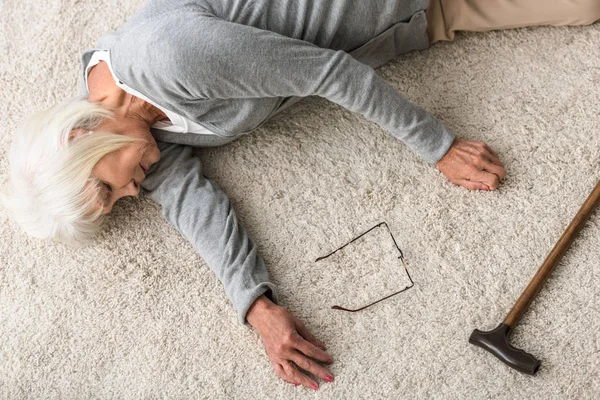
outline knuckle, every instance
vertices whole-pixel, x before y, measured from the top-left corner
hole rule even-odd
[[[295,336],[293,332],[287,332],[289,333],[285,333],[282,338],[282,344],[285,345],[289,346],[294,342]]]
[[[478,173],[482,168],[482,163],[481,159],[477,158],[473,158],[467,166],[466,171],[467,169],[467,176],[465,177],[469,178]]]
[[[286,360],[281,363],[282,372],[285,376],[292,377],[293,377],[296,371],[296,370],[292,364],[291,362]]]
[[[311,365],[311,363],[309,360],[305,359],[299,359],[297,363],[298,366],[303,369],[306,370],[310,369]]]
[[[277,375],[283,378],[287,375],[285,371],[281,365],[276,363],[273,363],[273,368]]]
[[[474,167],[475,166],[477,169],[481,169],[483,167],[484,163],[482,158],[478,157],[476,158],[474,158],[472,162]]]
[[[310,357],[313,358],[317,358],[318,354],[318,350],[317,352],[316,348],[309,348],[309,349],[305,351],[305,354]]]
[[[275,353],[280,356],[286,352],[288,348],[288,346],[284,343],[282,342],[275,345],[274,348]]]

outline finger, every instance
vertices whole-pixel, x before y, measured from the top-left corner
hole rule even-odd
[[[322,349],[322,350],[326,350],[326,346],[322,343],[316,339],[316,338],[305,326],[299,319],[295,318],[295,322],[296,328],[300,335],[305,339],[316,346]]]
[[[497,167],[498,168],[498,172],[500,172],[499,178],[503,180],[506,174],[506,170],[504,165],[499,159],[492,156],[493,155],[488,155],[490,156],[486,158],[489,163]]]
[[[489,147],[486,143],[482,142],[476,142],[476,147],[479,147],[479,151],[478,154],[483,157],[490,160],[490,162],[491,162],[499,166],[503,167],[503,163],[501,162],[499,157],[496,152]]]
[[[489,187],[489,189],[494,190],[498,188],[499,184],[499,178],[496,174],[485,171],[474,171],[466,178],[472,181],[479,182]]]
[[[490,189],[487,185],[483,184],[480,182],[473,181],[466,179],[460,179],[453,182],[456,184],[462,186],[470,190],[482,190],[489,191]]]
[[[488,164],[484,166],[484,170],[494,174],[497,176],[500,181],[504,179],[506,172],[505,168],[491,163]]]
[[[288,374],[282,366],[283,365],[273,362],[272,363],[272,364],[276,373],[279,377],[285,381],[293,384],[296,386],[300,385],[300,383],[294,380],[292,377],[288,376]]]
[[[284,370],[288,379],[301,384],[308,388],[312,389],[317,390],[319,386],[317,382],[310,378],[305,374],[300,371],[294,364],[288,361],[282,362],[282,367]]]
[[[328,382],[333,382],[333,375],[330,370],[320,365],[300,352],[297,352],[290,357],[290,358],[298,367],[305,371],[309,372],[314,375]]]
[[[496,156],[491,153],[485,150],[479,153],[473,162],[476,168],[487,171],[496,175],[497,175],[499,180],[503,180],[506,175],[506,170],[502,162]]]
[[[486,144],[484,142],[484,149],[488,151],[491,154],[497,159],[499,160],[499,157],[496,152],[492,149]]]
[[[299,334],[293,344],[293,347],[305,355],[316,360],[329,364],[331,364],[333,361],[330,355],[325,351],[317,347],[303,338]]]
[[[504,166],[500,159],[496,156],[491,153],[485,153],[483,157],[489,161],[490,162],[498,166],[503,167],[505,167]]]

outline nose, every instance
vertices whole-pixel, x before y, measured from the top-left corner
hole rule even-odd
[[[147,169],[143,169],[145,168],[140,164],[138,169],[137,167],[135,172],[133,180],[136,181],[138,187],[142,182],[143,182],[146,176]]]
[[[115,201],[108,206],[103,213],[104,214],[110,213],[115,202],[120,199],[127,196],[136,196],[140,193],[141,189],[138,183],[133,178],[126,186],[117,191]]]
[[[121,196],[119,197],[130,196],[137,196],[140,192],[140,187],[138,183],[135,179],[132,179],[129,183],[124,189]]]

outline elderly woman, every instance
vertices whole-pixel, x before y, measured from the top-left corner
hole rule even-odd
[[[452,40],[455,30],[483,30],[542,24],[589,24],[600,17],[599,1],[584,0],[576,7],[564,0],[554,2],[497,0],[493,2],[460,0],[406,0],[256,0],[152,0],[118,31],[102,36],[95,48],[82,53],[82,96],[31,118],[16,135],[10,154],[11,176],[4,202],[29,235],[76,244],[91,238],[119,198],[136,195],[142,190],[162,207],[163,216],[191,242],[222,282],[242,321],[257,328],[276,373],[286,381],[317,389],[316,377],[331,382],[334,376],[323,364],[333,363],[325,348],[292,313],[277,304],[276,289],[269,279],[263,262],[219,186],[203,176],[199,159],[192,155],[192,147],[220,146],[248,133],[301,98],[313,95],[324,97],[379,124],[444,173],[452,182],[476,190],[495,190],[506,173],[497,155],[483,143],[460,140],[429,113],[407,101],[372,69],[407,51],[426,48],[436,40]]]

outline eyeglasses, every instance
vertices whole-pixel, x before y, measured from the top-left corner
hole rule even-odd
[[[330,253],[325,256],[317,258],[314,262],[317,262],[327,258],[364,236],[370,232],[382,226],[386,227],[399,254],[398,258],[401,262],[405,272],[410,282],[410,285],[399,291],[382,298],[372,303],[360,308],[356,309],[350,309],[335,305],[331,307],[332,309],[345,311],[350,312],[357,312],[365,309],[371,306],[380,302],[403,292],[413,287],[414,283],[408,271],[407,267],[402,250],[399,247],[387,223],[385,222],[381,222],[337,249]]]

